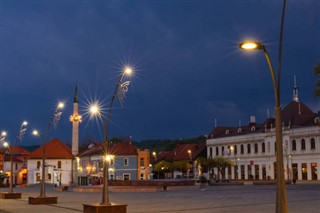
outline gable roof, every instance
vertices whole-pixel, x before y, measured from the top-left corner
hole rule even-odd
[[[71,150],[68,146],[59,140],[60,139],[55,138],[46,144],[45,151],[46,151],[45,155],[46,159],[72,159],[73,157]],[[43,154],[43,148],[44,146],[42,145],[37,149],[32,152],[29,156],[30,159],[41,159]]]
[[[109,141],[108,152],[111,155],[125,156],[132,155],[137,155],[137,147],[135,146],[130,142],[118,142],[114,143]],[[96,143],[90,143],[87,148],[81,151],[78,156],[85,156],[98,155],[102,155],[104,154],[103,147],[104,144],[95,142]]]

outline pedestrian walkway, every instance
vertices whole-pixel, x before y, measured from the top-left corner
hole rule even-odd
[[[127,213],[134,213],[210,213],[232,212],[261,213],[269,213],[274,212],[275,206],[275,200],[276,186],[272,185],[265,185],[261,186],[251,185],[244,185],[242,186],[207,186],[205,190],[199,188],[199,186],[191,186],[183,188],[170,188],[169,186],[167,191],[150,192],[110,192],[110,198],[111,202],[128,204]],[[72,189],[62,192],[56,191],[49,187],[45,188],[47,196],[58,196],[58,203],[53,205],[28,205],[28,196],[38,196],[40,192],[39,186],[32,187],[15,188],[14,191],[22,193],[22,199],[14,200],[0,200],[0,213],[72,213],[83,212],[83,203],[98,203],[101,199],[101,193],[95,192],[73,192]],[[320,184],[297,184],[287,186],[289,213],[296,213],[306,212],[310,213],[319,213],[320,205]],[[8,189],[0,188],[0,192]]]

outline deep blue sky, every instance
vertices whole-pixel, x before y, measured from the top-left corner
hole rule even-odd
[[[270,55],[275,68],[277,67],[279,34],[282,0],[268,0],[148,1],[55,1],[48,0],[17,1],[1,1],[1,70],[0,74],[1,88],[0,129],[9,131],[9,140],[13,140],[21,121],[25,119],[30,123],[23,145],[38,144],[38,140],[29,135],[32,128],[37,128],[44,132],[56,102],[61,99],[69,101],[57,130],[51,132],[50,137],[57,137],[66,142],[71,141],[71,125],[69,118],[72,112],[72,104],[75,85],[78,81],[80,109],[83,119],[80,129],[80,138],[90,136],[97,140],[102,140],[102,132],[97,130],[99,124],[85,115],[87,103],[97,99],[107,107],[123,65],[127,63],[134,65],[135,71],[123,108],[116,101],[111,117],[110,136],[132,136],[134,140],[196,137],[210,132],[216,119],[218,125],[226,125],[237,126],[240,119],[243,126],[247,124],[251,115],[255,115],[258,122],[263,122],[267,117],[267,109],[273,117],[274,99],[271,79],[267,63],[262,51],[244,52],[238,48],[238,44],[245,39],[255,39],[265,44]],[[315,64],[320,62],[320,0],[301,1],[288,1],[285,20],[281,90],[282,107],[292,100],[293,75],[297,76],[300,99],[315,111],[319,110],[319,99],[313,99],[313,90],[316,79],[312,72]]]

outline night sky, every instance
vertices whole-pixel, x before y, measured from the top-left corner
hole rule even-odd
[[[39,140],[30,134],[33,127],[44,132],[56,103],[63,99],[67,104],[57,129],[50,132],[50,138],[58,137],[65,142],[71,142],[71,123],[68,119],[72,113],[72,105],[75,86],[77,81],[80,113],[83,117],[80,127],[80,139],[90,138],[101,141],[103,136],[98,120],[90,119],[86,107],[97,99],[106,110],[110,101],[121,71],[126,64],[133,66],[134,70],[123,108],[116,99],[111,117],[109,136],[130,137],[134,140],[190,138],[208,134],[214,126],[215,120],[219,126],[235,126],[248,124],[251,115],[256,116],[257,122],[263,122],[267,117],[269,108],[270,116],[274,115],[274,96],[271,78],[267,62],[262,51],[243,52],[237,45],[248,38],[262,42],[268,50],[275,69],[278,64],[278,49],[282,0],[264,0],[150,1],[70,1],[36,0],[28,1],[2,0],[1,4],[0,77],[1,88],[0,129],[8,131],[8,140],[13,141],[22,121],[26,119],[29,123],[29,128],[22,143],[26,145],[39,144]],[[296,75],[300,100],[309,106],[315,113],[319,108],[319,99],[313,98],[313,91],[316,78],[313,73],[313,67],[320,62],[320,0],[296,0],[287,2],[284,31],[281,88],[281,102],[283,107],[291,101],[294,75]]]

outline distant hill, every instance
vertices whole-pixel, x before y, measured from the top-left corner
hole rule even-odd
[[[142,149],[149,149],[151,153],[153,151],[159,152],[160,151],[169,151],[173,149],[176,145],[181,144],[196,144],[207,141],[205,136],[200,136],[196,138],[178,139],[173,139],[175,140],[167,139],[163,140],[157,139],[144,140],[140,142],[135,142],[136,146]]]

